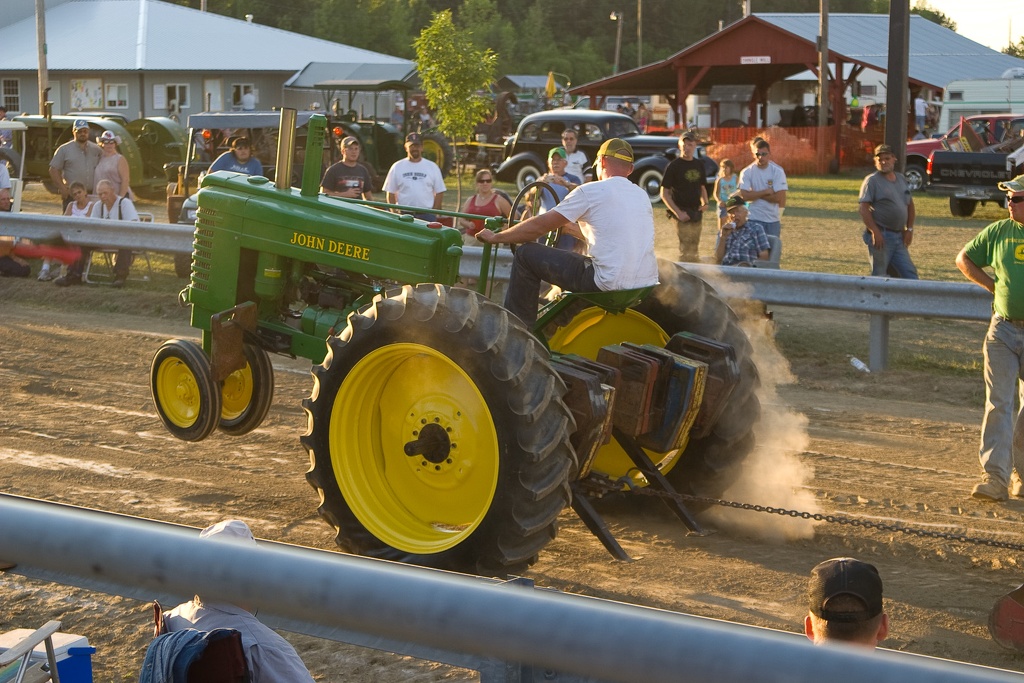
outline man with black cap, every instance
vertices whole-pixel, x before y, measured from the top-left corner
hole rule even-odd
[[[668,216],[675,224],[679,245],[679,260],[689,262],[699,261],[698,253],[702,227],[703,212],[708,205],[706,182],[707,172],[703,161],[695,157],[697,143],[696,134],[686,130],[680,137],[678,142],[680,156],[669,163],[665,170],[660,191],[661,199],[667,208]]]
[[[405,148],[408,157],[395,162],[389,170],[383,186],[389,204],[423,208],[427,211],[413,213],[418,218],[429,221],[436,221],[436,215],[432,211],[442,207],[444,193],[446,189],[443,176],[437,164],[422,156],[423,145],[421,134],[413,132],[406,135]]]
[[[76,119],[73,125],[74,138],[58,147],[49,165],[50,177],[62,198],[62,210],[66,210],[67,206],[72,200],[70,192],[70,185],[75,182],[82,183],[88,193],[93,194],[95,170],[103,154],[101,146],[90,140],[90,131],[88,123],[85,119]]]
[[[876,171],[865,178],[860,189],[859,204],[859,214],[865,226],[863,240],[868,247],[873,276],[890,276],[908,279],[918,279],[918,274],[908,251],[914,237],[915,207],[910,190],[902,173],[895,172],[896,157],[891,146],[882,143],[875,148],[874,156]]]
[[[972,497],[987,501],[1005,501],[1009,496],[1024,497],[1024,434],[1017,433],[1024,428],[1020,409],[1014,409],[1020,378],[1024,378],[1024,247],[1024,174],[998,184],[998,188],[1005,191],[1009,218],[989,224],[969,242],[956,257],[956,264],[965,277],[993,294],[992,317],[984,342],[984,377],[986,388],[985,410],[981,430],[980,462],[984,473],[982,481],[973,488]],[[992,276],[985,271],[986,266],[992,268]]]
[[[497,233],[485,228],[475,235],[479,241],[494,244],[520,244],[515,254],[504,305],[527,325],[532,325],[537,319],[540,286],[543,281],[573,292],[611,291],[646,287],[658,283],[658,267],[654,252],[654,223],[650,201],[646,193],[627,178],[633,169],[633,151],[628,143],[616,137],[605,141],[598,151],[595,170],[599,181],[578,185],[553,209]],[[545,246],[535,242],[538,237],[563,226],[565,232],[584,241],[585,255]]]
[[[325,173],[321,185],[322,191],[328,195],[342,197],[368,200],[372,200],[372,178],[368,169],[358,161],[362,149],[359,140],[353,136],[347,136],[340,141],[340,148],[343,155],[343,159],[329,167]]]
[[[805,617],[804,626],[805,635],[817,645],[841,642],[873,648],[888,636],[888,615],[883,612],[882,593],[882,583],[879,573],[873,565],[849,557],[829,559],[819,564],[812,570],[808,588],[809,614]]]
[[[263,176],[263,167],[259,159],[252,155],[251,141],[245,136],[233,139],[230,149],[219,156],[211,165],[208,172],[229,171],[254,176]]]

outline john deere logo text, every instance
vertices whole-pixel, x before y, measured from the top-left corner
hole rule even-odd
[[[326,239],[319,236],[293,232],[290,243],[296,245],[366,261],[370,259],[369,248],[339,241]]]
[[[1015,247],[1014,252],[1015,260],[1020,261],[1024,261],[1024,244],[1019,244]]]

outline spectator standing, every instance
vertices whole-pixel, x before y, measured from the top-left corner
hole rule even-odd
[[[647,193],[627,179],[633,168],[633,153],[629,143],[617,138],[610,138],[603,143],[597,154],[596,167],[598,181],[581,185],[575,189],[554,209],[497,233],[485,228],[477,234],[477,239],[488,244],[521,244],[515,253],[504,306],[529,326],[537,319],[540,285],[544,282],[576,292],[610,291],[645,287],[658,283],[658,269],[654,251],[654,226],[652,209]],[[586,255],[548,247],[534,242],[538,237],[567,224],[569,233],[585,242]]]
[[[908,251],[914,237],[915,207],[912,195],[902,173],[895,171],[896,157],[890,145],[882,144],[875,148],[874,159],[877,170],[865,178],[862,184],[859,197],[859,214],[866,227],[862,237],[868,248],[872,276],[884,276],[889,275],[905,279],[918,279],[918,274]]]
[[[125,157],[118,152],[118,145],[122,141],[110,130],[104,132],[97,138],[97,142],[101,147],[103,153],[95,169],[93,186],[98,187],[99,180],[109,180],[114,186],[116,195],[134,200],[134,194],[130,188],[130,171],[128,163]]]
[[[985,411],[981,428],[980,462],[983,472],[983,480],[973,488],[971,496],[988,501],[1005,501],[1009,494],[1018,497],[1024,496],[1021,474],[1024,470],[1024,453],[1014,437],[1021,424],[1021,410],[1014,410],[1019,381],[1024,375],[1024,260],[1020,253],[1020,245],[1024,236],[1024,174],[1001,184],[997,188],[1006,191],[1009,218],[991,223],[969,242],[956,257],[956,264],[965,277],[993,294],[993,314],[984,342],[984,378],[986,389]],[[986,266],[992,269],[992,276],[985,271]]]
[[[918,94],[914,101],[915,120],[917,131],[923,134],[926,129],[928,108],[928,104],[922,96]]]
[[[73,125],[73,139],[58,147],[49,165],[50,180],[55,184],[62,199],[62,211],[71,202],[70,185],[74,182],[81,182],[91,194],[94,187],[96,167],[103,153],[100,147],[89,139],[90,128],[84,119],[76,119]]]
[[[240,98],[241,107],[243,111],[254,111],[256,107],[256,96],[251,86],[244,86],[243,93]]]
[[[89,218],[125,221],[139,221],[139,216],[131,200],[117,195],[113,185],[109,180],[101,180],[97,186],[99,201],[94,202],[90,211]],[[59,287],[64,287],[83,284],[83,269],[91,258],[91,249],[82,249],[81,257],[69,266],[67,274],[53,281]],[[111,285],[116,288],[124,287],[133,258],[131,249],[119,249],[115,255],[113,265],[114,280]]]
[[[404,113],[398,104],[396,104],[390,116],[390,123],[400,131],[403,129],[405,118]]]
[[[564,147],[558,147],[550,150],[548,156],[548,172],[537,180],[547,183],[555,193],[554,198],[548,191],[537,188],[532,192],[539,192],[540,204],[538,215],[554,209],[568,194],[572,190],[582,184],[581,178],[566,172],[567,160],[566,162],[567,152]],[[577,244],[576,238],[566,232],[559,235],[556,245],[557,248],[571,250],[575,249]]]
[[[253,155],[250,140],[244,136],[233,139],[229,150],[220,155],[211,165],[208,172],[223,171],[229,171],[251,175],[263,175],[262,163]]]
[[[889,624],[888,616],[883,610],[883,586],[879,573],[873,565],[849,557],[826,560],[814,567],[811,572],[808,589],[809,612],[804,621],[805,636],[817,645],[841,642],[873,649],[888,636]]]
[[[755,220],[764,226],[766,234],[781,237],[781,217],[785,209],[788,186],[785,172],[780,166],[771,160],[771,152],[769,142],[757,136],[751,144],[751,150],[755,158],[753,163],[741,171],[739,179],[739,189],[744,200],[749,202],[750,220]]]
[[[482,216],[494,217],[499,216],[508,216],[511,211],[510,202],[501,195],[494,191],[493,175],[490,169],[481,169],[475,174],[476,190],[474,195],[467,199],[462,208],[462,212]],[[474,237],[484,226],[484,219],[476,219],[458,218],[458,226],[468,234]]]
[[[589,164],[586,154],[577,148],[578,140],[578,134],[575,129],[569,128],[563,131],[561,135],[563,146],[566,151],[566,173],[577,177],[583,180],[587,180],[585,170]]]
[[[713,191],[716,201],[718,209],[719,226],[720,228],[728,222],[726,201],[738,190],[738,177],[735,173],[734,163],[729,159],[723,159],[720,165],[719,173],[714,186]]]
[[[372,177],[365,165],[358,161],[361,151],[361,144],[355,136],[347,136],[338,143],[344,158],[327,169],[321,184],[322,191],[329,195],[341,197],[372,200]]]
[[[432,161],[422,157],[422,136],[418,133],[410,133],[406,136],[405,147],[408,156],[394,163],[386,176],[383,188],[387,196],[387,203],[422,208],[428,211],[414,213],[415,217],[430,221],[437,220],[433,211],[441,208],[445,190],[444,179],[439,167]]]
[[[645,103],[641,102],[633,116],[638,128],[641,133],[646,133],[649,125],[649,111]]]
[[[706,169],[703,161],[694,157],[697,144],[695,134],[687,130],[679,138],[680,157],[671,161],[666,168],[660,190],[660,196],[666,207],[668,218],[675,223],[679,246],[679,261],[695,262],[699,261],[699,245],[701,236],[703,212],[708,204],[707,190],[705,185]]]
[[[721,228],[716,245],[715,260],[722,265],[733,266],[752,266],[754,261],[768,259],[770,251],[770,244],[763,228],[758,222],[748,220],[748,210],[742,198],[737,193],[726,201],[729,221]]]
[[[9,130],[0,130],[0,148],[11,148],[13,145],[13,133]],[[7,108],[0,104],[0,121],[7,120]]]
[[[296,651],[285,639],[258,620],[249,609],[235,604],[205,600],[197,595],[190,601],[179,605],[162,616],[163,624],[169,633],[190,629],[209,631],[219,628],[227,628],[239,631],[252,683],[312,683],[313,679]],[[200,538],[216,540],[224,544],[235,543],[257,548],[253,534],[247,525],[240,520],[226,520],[206,528],[200,534]],[[230,552],[230,548],[225,547],[225,552]]]

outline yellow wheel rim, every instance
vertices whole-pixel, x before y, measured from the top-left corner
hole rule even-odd
[[[202,406],[200,388],[195,375],[189,367],[181,358],[170,357],[163,360],[158,367],[156,378],[156,397],[165,415],[175,426],[185,429],[192,427],[198,418]]]
[[[482,522],[494,498],[499,474],[498,437],[489,407],[469,375],[445,355],[422,344],[404,343],[387,345],[368,354],[357,362],[340,386],[330,416],[330,449],[334,473],[343,497],[360,523],[379,540],[406,553],[432,554],[452,548],[468,538]]]
[[[614,314],[597,307],[590,307],[582,311],[550,338],[549,345],[552,351],[567,354],[575,354],[591,359],[596,359],[599,349],[604,346],[629,342],[637,344],[651,344],[663,348],[670,338],[661,327],[649,318],[631,308],[620,314]],[[597,453],[592,468],[615,479],[628,474],[637,485],[646,485],[646,480],[635,470],[636,466],[614,438]],[[675,450],[665,453],[646,452],[663,473],[667,473],[676,463],[682,451]]]
[[[444,149],[437,141],[429,138],[424,138],[423,143],[423,148],[422,153],[423,157],[437,164],[439,168],[443,169],[445,164]]]
[[[254,386],[253,374],[251,367],[247,361],[245,367],[232,373],[222,382],[222,401],[221,420],[234,420],[241,416],[251,404],[253,398]]]

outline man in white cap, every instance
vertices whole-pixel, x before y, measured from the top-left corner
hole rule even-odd
[[[73,125],[74,138],[58,147],[49,165],[50,177],[62,198],[62,212],[71,201],[70,185],[75,182],[80,182],[85,186],[89,194],[93,194],[95,170],[103,153],[101,147],[90,140],[90,131],[88,123],[85,119],[76,119]]]
[[[1020,245],[1024,242],[1024,174],[1011,180],[997,184],[998,188],[1005,191],[1009,218],[992,223],[983,229],[957,255],[956,264],[965,277],[993,294],[993,315],[984,342],[984,377],[986,388],[985,410],[981,430],[980,461],[984,478],[972,490],[972,497],[991,502],[1006,501],[1009,495],[1024,498],[1024,461],[1023,442],[1016,432],[1023,427],[1020,411],[1014,408],[1020,378],[1024,377],[1024,252]],[[992,268],[992,276],[985,271],[986,266]]]
[[[252,683],[277,683],[285,681],[292,683],[312,683],[313,679],[293,647],[281,636],[263,624],[251,613],[242,607],[226,602],[203,601],[197,594],[191,601],[179,605],[163,617],[164,624],[169,632],[193,628],[202,631],[209,631],[219,628],[229,628],[240,631]],[[242,520],[226,520],[208,527],[200,533],[200,537],[243,544],[253,547],[257,545],[249,527]]]

